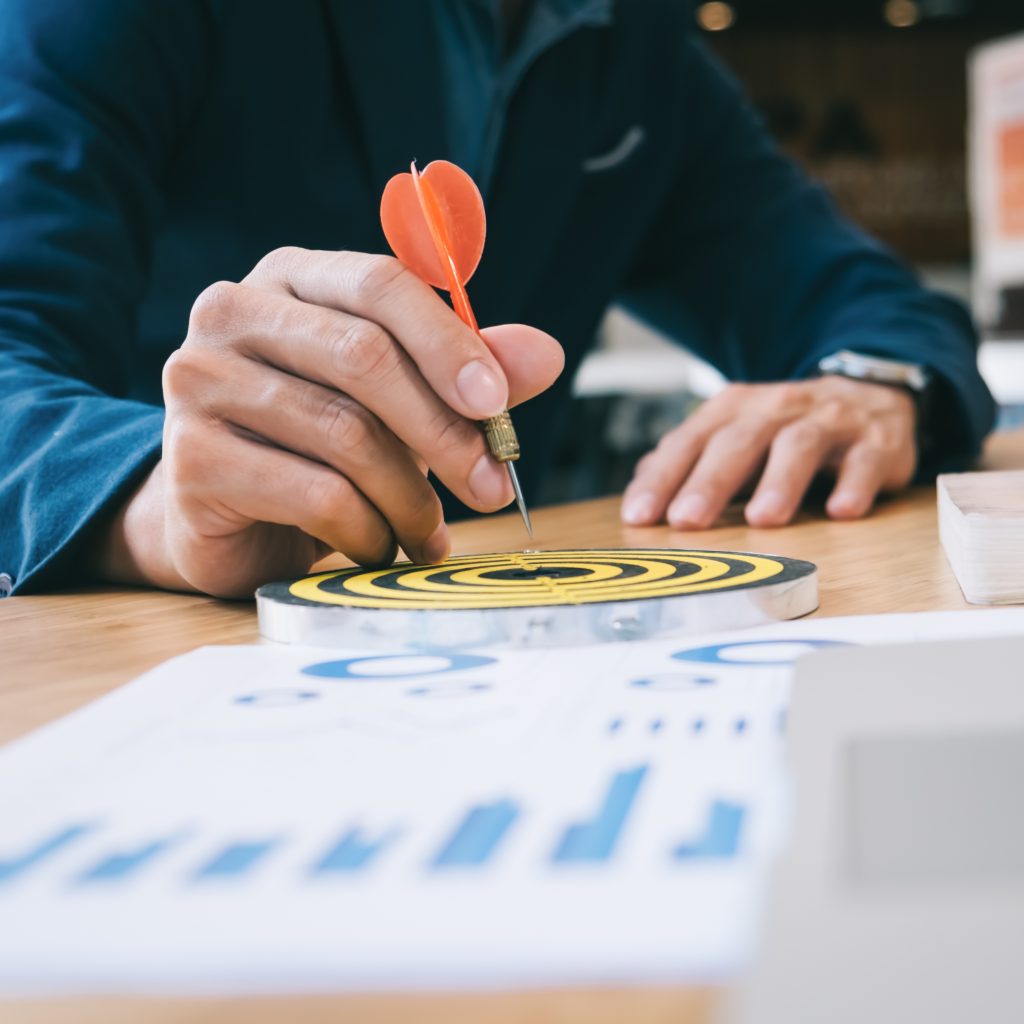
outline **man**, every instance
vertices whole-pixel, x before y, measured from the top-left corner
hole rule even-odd
[[[904,486],[916,471],[971,458],[992,423],[992,402],[976,371],[972,327],[959,307],[921,289],[904,266],[837,216],[827,199],[776,152],[737,89],[691,33],[692,12],[679,0],[372,0],[93,0],[5,0],[0,24],[0,569],[21,592],[93,577],[242,597],[268,578],[300,574],[332,548],[365,563],[388,562],[399,543],[412,559],[440,561],[450,547],[441,504],[425,470],[469,508],[492,512],[512,500],[505,473],[487,456],[476,421],[516,404],[527,494],[544,466],[573,375],[608,304],[616,299],[701,353],[740,384],[708,403],[642,461],[623,501],[625,522],[706,528],[749,477],[759,477],[746,517],[758,526],[786,523],[819,469],[837,474],[827,512],[838,519],[864,515],[880,491]],[[462,164],[480,184],[489,212],[489,241],[471,293],[483,338],[465,329],[441,298],[386,253],[376,210],[389,176],[440,156]],[[846,355],[823,377],[818,363],[846,349],[868,359],[866,382]]]

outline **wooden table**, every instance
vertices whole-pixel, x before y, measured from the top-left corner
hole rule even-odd
[[[10,740],[84,704],[172,656],[208,643],[251,643],[258,639],[254,606],[204,598],[125,589],[99,588],[47,596],[15,597],[0,602],[0,641],[5,652],[0,684],[0,743]],[[619,524],[617,499],[604,499],[535,511],[537,548],[686,546],[761,551],[813,560],[820,566],[821,616],[967,608],[937,541],[934,490],[923,488],[884,502],[868,520],[835,524],[810,511],[785,530],[758,530],[745,526],[737,509],[715,530],[682,534],[663,528],[634,529]],[[166,999],[73,999],[0,1002],[0,1019],[6,1024],[84,1022],[96,1024],[241,1021],[256,1024],[287,1018],[290,1024],[351,1020],[381,1023],[414,1019],[419,1024],[494,1024],[529,1019],[531,1024],[629,1022],[633,1024],[694,1024],[708,1020],[714,993],[705,990],[647,989],[443,995],[362,996],[253,1000]],[[468,554],[521,547],[519,518],[503,516],[457,524],[453,529],[456,553]],[[987,468],[1024,468],[1024,432],[995,437],[986,450]]]

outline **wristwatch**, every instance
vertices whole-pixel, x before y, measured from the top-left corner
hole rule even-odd
[[[841,350],[820,360],[818,364],[819,374],[839,375],[854,379],[906,388],[916,395],[925,394],[933,376],[927,368],[921,365],[861,354],[848,350]]]
[[[932,428],[932,402],[935,378],[931,370],[923,365],[863,354],[848,350],[840,350],[819,360],[817,368],[820,375],[837,375],[856,380],[902,388],[909,392],[916,406],[916,437],[919,464],[931,450],[934,438]]]

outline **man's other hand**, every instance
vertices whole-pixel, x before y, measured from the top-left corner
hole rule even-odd
[[[825,509],[835,519],[854,519],[867,514],[879,493],[905,487],[914,475],[917,458],[915,437],[916,409],[910,393],[897,388],[830,375],[806,381],[768,384],[733,384],[705,403],[640,461],[622,500],[622,519],[629,525],[651,525],[665,520],[676,529],[709,528],[747,483],[758,480],[744,511],[747,522],[758,527],[782,526],[792,519],[815,475],[824,470],[836,477]]]

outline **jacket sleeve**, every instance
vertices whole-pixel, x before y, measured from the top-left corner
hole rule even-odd
[[[994,420],[994,403],[976,367],[977,339],[968,314],[956,301],[924,289],[910,269],[882,246],[839,215],[827,195],[777,150],[735,82],[695,39],[687,38],[681,60],[677,108],[687,124],[685,152],[678,157],[679,173],[665,210],[632,273],[624,304],[638,315],[686,344],[733,380],[766,381],[812,377],[821,358],[843,348],[927,366],[936,374],[935,401],[926,426],[933,443],[923,474],[967,463],[978,451]]]
[[[159,458],[163,410],[127,399],[135,341],[135,314],[145,286],[150,243],[162,211],[160,183],[201,91],[211,33],[198,0],[5,0],[0,8],[0,572],[13,577],[15,593],[71,583],[82,577],[83,549],[91,529],[114,508]]]

